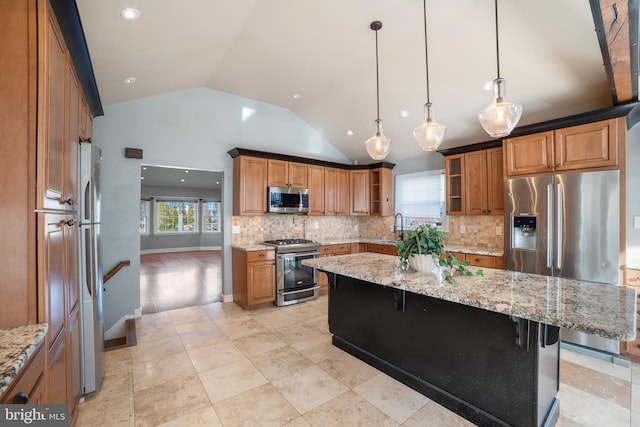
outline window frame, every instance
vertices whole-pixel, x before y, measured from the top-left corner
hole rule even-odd
[[[425,224],[430,224],[434,225],[439,229],[443,231],[448,231],[448,221],[446,213],[446,180],[445,169],[434,169],[430,170],[419,171],[396,175],[394,185],[394,215],[402,214],[402,226],[404,230],[414,230],[418,225]],[[404,179],[411,179],[411,177],[420,178],[427,176],[439,176],[440,186],[440,217],[414,216],[405,216],[405,213],[398,211],[399,207],[403,202],[400,198],[402,193],[398,188],[398,183]],[[394,223],[397,224],[397,217]]]
[[[154,234],[159,235],[172,235],[187,234],[191,235],[200,233],[199,224],[199,200],[192,198],[170,197],[161,197],[157,198],[154,198]],[[158,203],[195,203],[194,214],[194,229],[192,230],[166,231],[159,230],[160,223],[159,218],[160,209],[158,209]]]
[[[205,200],[200,199],[200,209],[201,227],[200,231],[204,234],[213,234],[221,232],[221,201]],[[205,214],[207,210],[205,206],[209,203],[213,203],[217,205],[217,230],[210,231],[206,229],[206,218],[207,218]]]

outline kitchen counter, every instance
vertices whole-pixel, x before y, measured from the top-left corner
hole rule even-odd
[[[252,251],[271,250],[275,250],[274,246],[265,245],[259,242],[256,242],[252,243],[236,243],[231,245],[232,249],[237,249],[247,251]]]
[[[635,339],[636,317],[636,293],[631,288],[531,274],[484,268],[484,277],[474,276],[455,276],[456,284],[445,282],[441,285],[432,274],[394,271],[396,257],[388,255],[369,253],[303,260],[303,264],[322,270],[373,283],[439,299],[538,322],[617,340],[629,341]],[[469,267],[473,271],[478,269]]]
[[[35,324],[0,330],[0,396],[7,390],[38,346],[43,341],[48,329],[48,324]]]

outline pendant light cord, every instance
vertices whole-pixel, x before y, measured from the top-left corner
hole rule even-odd
[[[376,29],[375,32],[376,55],[376,80],[377,102],[377,121],[379,122],[380,118],[379,107],[379,80],[378,59],[378,29]]]
[[[497,79],[501,78],[500,73],[499,52],[499,46],[498,25],[498,0],[495,0],[495,22],[496,44],[496,48],[497,70]]]
[[[425,49],[425,61],[426,77],[427,99],[427,104],[431,103],[430,102],[429,78],[429,74],[428,51],[427,27],[426,1],[426,0],[423,0],[424,27]]]

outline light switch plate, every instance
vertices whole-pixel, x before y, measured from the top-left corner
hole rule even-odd
[[[461,234],[465,234],[466,232],[466,227],[463,225],[459,227],[459,231]]]
[[[500,226],[496,226],[496,230],[495,232],[496,236],[501,236],[502,234],[502,227]]]
[[[240,234],[240,226],[238,225],[233,225],[232,228],[232,234]]]
[[[633,228],[636,229],[640,229],[640,216],[634,216],[633,219]]]

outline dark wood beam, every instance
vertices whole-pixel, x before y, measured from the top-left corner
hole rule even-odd
[[[607,76],[613,103],[616,104],[638,100],[638,6],[639,0],[590,0],[591,10]]]

